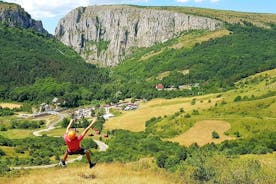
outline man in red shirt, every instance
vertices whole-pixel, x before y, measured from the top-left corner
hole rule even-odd
[[[80,144],[86,134],[96,121],[96,118],[94,118],[91,123],[81,134],[77,136],[75,131],[71,130],[70,129],[74,121],[71,119],[69,124],[67,127],[66,132],[64,135],[64,139],[67,146],[67,149],[64,155],[64,158],[61,160],[60,165],[63,167],[67,166],[65,162],[69,154],[70,155],[77,154],[86,155],[88,163],[89,163],[89,167],[92,168],[96,164],[91,162],[91,158],[89,150],[86,150],[80,146],[82,145]]]

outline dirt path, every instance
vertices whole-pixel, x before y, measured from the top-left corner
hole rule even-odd
[[[46,129],[38,130],[39,131],[34,131],[33,134],[35,136],[42,136],[42,134],[40,133],[45,132],[52,130],[56,128],[55,126],[66,117],[62,114],[58,112],[54,111],[50,111],[46,113],[53,115],[56,115],[60,118],[49,125],[48,126]]]

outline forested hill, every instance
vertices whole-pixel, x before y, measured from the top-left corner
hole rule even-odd
[[[150,96],[154,97],[161,96],[172,97],[190,94],[199,93],[214,92],[223,89],[230,88],[234,83],[240,79],[253,74],[270,69],[276,68],[276,30],[275,25],[268,29],[256,27],[249,23],[244,23],[245,25],[236,24],[226,26],[230,34],[217,38],[213,38],[203,42],[195,40],[203,40],[206,36],[214,34],[203,32],[193,31],[184,33],[182,37],[169,41],[169,42],[157,45],[151,48],[137,50],[136,54],[115,68],[113,74],[115,78],[129,88],[129,93],[139,94],[139,96]],[[174,92],[165,91],[160,93],[154,92],[154,85],[161,83],[166,87],[178,87],[184,85],[190,85],[191,88],[195,83],[200,88],[194,88],[190,91],[182,90],[184,91],[177,90]],[[192,38],[195,44],[190,44]],[[184,46],[180,45],[182,41]]]
[[[23,8],[16,4],[3,2],[1,0],[0,5],[0,43],[1,47],[0,52],[0,100],[7,100],[45,102],[55,97],[61,97],[66,100],[68,106],[74,106],[79,105],[78,100],[83,99],[85,94],[85,100],[91,100],[91,93],[95,93],[95,89],[103,83],[105,83],[109,80],[108,69],[98,68],[93,64],[88,64],[73,50],[51,36],[47,32],[43,27],[41,21],[34,20]]]
[[[80,86],[86,86],[94,84],[100,84],[108,80],[108,74],[106,69],[99,69],[94,65],[86,63],[83,60],[75,51],[65,46],[60,42],[52,38],[48,38],[28,30],[0,25],[0,41],[1,45],[0,54],[0,98],[12,98],[12,100],[41,100],[58,95],[64,95],[66,89],[66,85],[60,85],[57,89],[57,86],[53,87],[51,94],[43,95],[39,98],[35,94],[40,92],[29,88],[28,85],[34,84],[36,80],[50,77],[52,82],[55,81],[59,83],[68,82],[69,85],[74,84]],[[21,86],[25,86],[27,85],[27,87],[18,91],[17,93],[14,93],[14,88]],[[74,91],[73,86],[72,89],[67,89],[71,92]],[[52,88],[50,83],[46,88]]]
[[[0,41],[1,45],[0,56],[0,84],[6,86],[20,86],[34,83],[37,77],[38,78],[52,77],[58,81],[69,82],[76,84],[88,84],[95,81],[100,82],[106,81],[107,77],[105,73],[94,65],[85,63],[81,57],[73,50],[65,46],[60,42],[54,39],[48,39],[43,36],[24,29],[12,28],[0,25]]]

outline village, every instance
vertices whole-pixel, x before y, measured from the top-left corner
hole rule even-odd
[[[70,118],[77,120],[88,119],[95,115],[97,110],[97,112],[102,112],[102,117],[106,120],[107,120],[115,116],[115,115],[110,112],[110,109],[114,109],[118,111],[129,111],[138,109],[139,107],[140,100],[136,100],[135,102],[124,101],[116,103],[106,104],[102,105],[98,107],[94,106],[86,107],[82,107],[78,108],[73,111],[67,111],[67,113],[65,108],[61,107],[62,101],[56,97],[49,103],[41,103],[38,108],[38,111],[33,113],[32,116],[35,117],[45,116],[47,115],[59,113],[61,111],[65,111]],[[101,131],[96,128],[93,128],[93,133],[89,134],[89,136],[92,136],[97,135],[101,138]],[[108,133],[107,133],[103,135],[104,138],[108,138]]]

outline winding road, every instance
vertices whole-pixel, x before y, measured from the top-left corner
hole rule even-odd
[[[62,114],[58,112],[54,111],[49,111],[46,113],[42,113],[44,114],[48,114],[55,115],[59,117],[59,119],[48,125],[46,129],[38,130],[33,132],[33,135],[36,136],[42,136],[41,132],[47,132],[56,128],[57,128],[56,125],[66,117]],[[22,169],[37,169],[48,168],[55,167],[59,165],[58,163],[54,164],[43,165],[33,166],[24,166],[12,167],[9,169],[15,169],[13,170]],[[101,151],[105,151],[108,149],[108,145],[107,145],[103,142],[98,140],[94,140],[95,142],[98,146],[100,153]],[[66,163],[72,163],[76,161],[81,160],[83,156],[81,155],[76,158],[66,161]],[[41,115],[43,114],[36,114],[36,116]]]
[[[54,111],[48,111],[47,114],[54,115],[58,116],[59,118],[58,120],[48,125],[49,126],[45,129],[34,131],[33,134],[35,136],[42,136],[41,132],[42,133],[43,132],[47,132],[56,128],[58,128],[54,126],[57,125],[58,122],[62,121],[65,117],[64,115],[58,112]],[[39,115],[38,113],[37,115]]]

